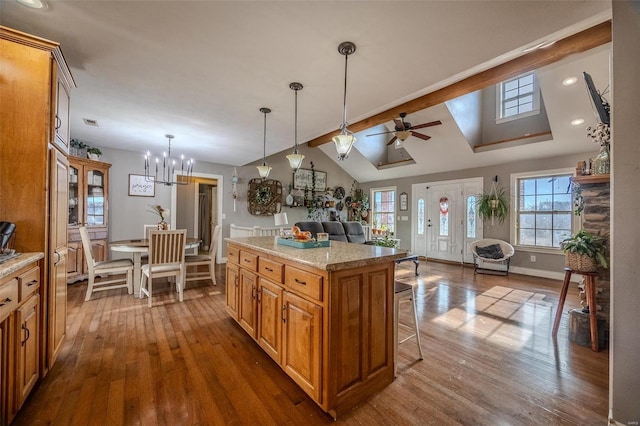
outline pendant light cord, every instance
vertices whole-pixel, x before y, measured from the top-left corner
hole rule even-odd
[[[264,120],[263,139],[263,165],[266,165],[266,114],[267,116],[266,110],[265,112],[263,112],[264,116]]]
[[[347,128],[347,114],[346,110],[347,88],[347,77],[348,59],[349,53],[345,53],[345,69],[344,86],[343,107],[343,130]]]
[[[299,89],[295,89],[295,105],[294,112],[295,110],[294,130],[294,154],[298,154],[297,133],[297,114],[298,104],[297,100],[298,92]]]

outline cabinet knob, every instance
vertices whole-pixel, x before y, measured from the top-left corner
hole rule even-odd
[[[1,307],[7,304],[12,302],[12,298],[11,300],[8,296],[6,299],[0,302],[0,307]]]

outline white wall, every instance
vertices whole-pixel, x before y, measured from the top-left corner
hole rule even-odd
[[[640,117],[639,113],[640,85],[638,78],[640,74],[640,1],[613,1],[613,75],[612,150],[612,217],[611,239],[612,249],[611,324],[610,375],[610,416],[620,425],[640,424],[640,336],[638,315],[640,307],[640,263],[637,258],[640,245],[640,227],[638,223],[638,210],[640,206],[640,192],[637,187],[640,180]]]

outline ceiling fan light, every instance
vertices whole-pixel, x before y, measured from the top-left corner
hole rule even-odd
[[[261,178],[267,178],[272,168],[266,164],[262,164],[261,166],[257,166],[258,171]]]
[[[290,154],[286,156],[289,162],[291,169],[295,170],[296,171],[301,167],[303,160],[305,157],[304,155],[299,153],[297,151],[295,152]]]
[[[347,158],[352,148],[354,143],[356,142],[356,138],[352,134],[346,133],[342,133],[332,138],[339,156],[338,160],[343,160]]]
[[[395,135],[400,141],[404,141],[409,137],[411,136],[411,132],[406,130],[404,131],[399,131],[395,133]]]

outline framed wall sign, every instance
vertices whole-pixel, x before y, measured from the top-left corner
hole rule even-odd
[[[294,173],[293,180],[293,185],[295,189],[300,189],[304,190],[306,188],[320,192],[326,191],[327,185],[327,173],[310,169],[299,169]],[[313,186],[313,173],[315,173],[315,189]]]
[[[400,209],[401,211],[405,211],[408,210],[408,195],[406,192],[402,192],[400,195]]]
[[[145,175],[129,174],[129,186],[128,195],[130,196],[155,197],[155,182],[151,182],[147,181]]]

